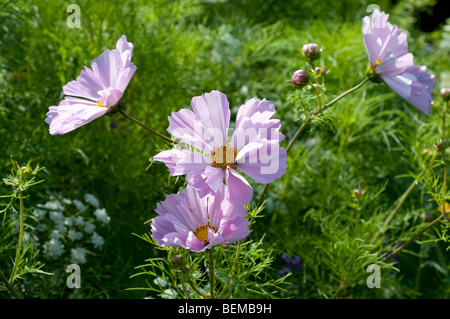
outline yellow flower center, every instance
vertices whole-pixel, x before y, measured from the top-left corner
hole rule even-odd
[[[218,229],[214,226],[207,224],[205,225],[199,226],[193,233],[199,240],[205,243],[208,243],[208,228],[213,229],[217,234]]]
[[[381,62],[380,58],[379,60],[378,58],[377,60],[373,66],[372,68],[375,69]]]
[[[97,100],[97,105],[100,107],[106,107],[99,101],[101,100]]]
[[[238,152],[231,147],[229,146],[223,146],[221,147],[216,147],[214,151],[212,152],[211,156],[213,160],[213,162],[212,166],[215,167],[219,167],[224,169],[228,166],[235,169],[236,168],[235,161]]]

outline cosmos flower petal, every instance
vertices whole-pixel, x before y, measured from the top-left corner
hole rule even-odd
[[[251,233],[248,229],[248,225],[249,221],[245,218],[241,216],[235,216],[234,218],[230,220],[225,224],[223,229],[223,233],[226,234],[223,239],[226,242],[234,242],[246,237]]]
[[[209,166],[203,171],[202,176],[205,180],[205,181],[214,192],[214,193],[217,192],[223,183],[224,177],[225,176],[224,171],[222,168],[212,167],[213,166]]]
[[[97,76],[92,70],[86,67],[81,71],[80,76],[76,80],[68,82],[63,88],[63,92],[65,95],[82,97],[90,100],[95,101],[99,98],[97,92],[104,89],[105,87]]]
[[[171,150],[164,151],[154,156],[153,160],[165,163],[169,170],[171,176],[185,175],[193,171],[199,171],[203,170],[211,164],[212,160],[208,157],[200,153],[190,151],[182,149],[173,149]]]
[[[152,236],[156,241],[158,245],[168,247],[176,246],[185,248],[195,252],[200,252],[217,245],[225,245],[242,239],[250,233],[248,230],[248,221],[240,214],[230,217],[227,212],[236,210],[232,207],[237,204],[231,202],[226,199],[229,198],[228,189],[222,184],[221,188],[217,191],[218,196],[208,196],[202,200],[196,190],[189,185],[178,194],[168,195],[165,200],[157,205],[157,210],[158,216],[154,217],[151,224]],[[224,200],[228,203],[224,206],[221,205]],[[222,211],[223,207],[227,209],[226,214]],[[210,207],[214,207],[214,212],[210,212]]]
[[[188,185],[189,185],[193,188],[195,188],[198,193],[201,197],[203,197],[210,194],[214,194],[213,190],[206,181],[206,177],[203,172],[204,171],[192,171],[187,174],[186,178]]]
[[[227,187],[230,194],[230,196],[235,203],[242,205],[249,203],[253,195],[253,190],[251,186],[244,177],[235,170],[233,168],[227,167],[225,174],[225,178]]]
[[[50,126],[50,132],[52,135],[57,134],[64,134],[90,122],[92,120],[106,114],[109,110],[117,105],[122,97],[124,92],[136,69],[131,60],[133,45],[126,41],[126,37],[122,36],[116,43],[116,49],[105,51],[91,62],[91,68],[85,67],[75,81],[70,81],[63,87],[63,91],[66,96],[65,100],[75,101],[74,98],[83,98],[84,101],[77,103],[72,103],[61,102],[58,107],[50,106],[47,115],[46,121]],[[89,105],[97,107],[88,109],[81,110],[80,105]],[[74,110],[69,110],[61,105],[70,105]],[[99,108],[97,101],[103,106]]]
[[[53,106],[49,107],[49,110],[46,121],[49,125],[49,130],[51,135],[64,134],[76,129],[107,113],[107,108],[100,107],[95,103],[87,101],[79,101],[64,99],[57,107]]]
[[[211,153],[214,151],[213,138],[208,132],[202,122],[196,117],[195,113],[188,109],[185,108],[173,113],[168,118],[169,122],[169,126],[167,130],[171,135],[179,139],[183,142],[191,146],[200,151],[207,153]]]
[[[210,157],[206,166],[186,167],[182,170],[176,170],[181,174],[187,174],[186,178],[189,185],[195,189],[201,197],[215,194],[225,182],[229,191],[230,201],[243,205],[248,203],[252,197],[253,191],[248,181],[235,170],[242,160],[247,160],[256,167],[245,167],[256,180],[266,183],[280,177],[286,170],[285,150],[279,147],[279,143],[284,139],[284,135],[280,132],[280,119],[271,119],[275,112],[275,106],[265,99],[261,101],[251,99],[241,106],[238,111],[236,128],[230,141],[226,140],[230,118],[230,109],[225,94],[215,91],[192,98],[192,111],[188,109],[182,109],[169,117],[169,125],[168,132],[173,136]],[[170,154],[166,151],[161,155],[157,155],[155,160],[164,160],[173,175],[176,168],[174,159],[165,155]],[[258,159],[259,153],[251,150],[262,145],[273,145],[267,147],[277,151],[280,150],[278,159],[275,152],[263,156]],[[271,166],[265,160],[273,160],[275,165],[279,165],[276,171],[261,172]],[[269,176],[262,177],[262,173]],[[206,163],[206,159],[202,164]]]
[[[372,69],[372,73],[383,80],[384,83],[406,100],[425,114],[429,113],[432,103],[431,93],[434,82],[434,76],[427,73],[425,67],[415,66],[413,63],[413,55],[408,52],[408,48],[407,37],[398,26],[390,24],[387,20],[389,16],[375,8],[372,14],[371,18],[367,17],[362,18],[363,26],[362,31],[366,50]]]
[[[266,184],[271,182],[281,177],[286,172],[287,166],[287,153],[285,148],[280,147],[278,143],[270,143],[266,141],[252,147],[248,147],[240,153],[236,159],[237,163],[236,166],[246,174],[259,183]]]
[[[208,132],[213,138],[214,147],[219,147],[226,144],[227,135],[230,119],[230,113],[229,104],[225,94],[218,91],[211,91],[210,93],[206,93],[201,96],[194,97],[191,102],[192,108],[196,116],[201,122]]]

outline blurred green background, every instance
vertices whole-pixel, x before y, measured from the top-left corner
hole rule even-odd
[[[83,273],[83,298],[144,298],[147,293],[125,289],[146,285],[143,278],[128,278],[135,272],[134,268],[156,253],[151,247],[135,236],[149,231],[149,225],[144,223],[154,216],[154,208],[167,194],[177,191],[183,180],[170,179],[166,166],[156,163],[149,167],[149,159],[164,147],[163,143],[119,115],[106,116],[65,135],[51,137],[44,119],[49,106],[58,104],[63,97],[62,86],[77,77],[84,66],[108,48],[113,49],[121,34],[134,44],[133,63],[138,67],[122,100],[127,113],[165,134],[170,113],[189,106],[192,97],[213,90],[224,92],[229,99],[233,119],[238,107],[251,97],[265,98],[274,103],[288,141],[299,126],[299,114],[288,101],[293,89],[288,81],[294,71],[303,66],[299,52],[304,43],[315,42],[324,47],[321,63],[325,64],[330,72],[327,78],[328,95],[332,97],[362,81],[367,63],[361,32],[361,21],[372,1],[277,1],[198,0],[186,1],[8,1],[0,0],[0,176],[6,176],[12,167],[11,158],[23,165],[29,160],[44,167],[45,182],[34,189],[26,204],[30,207],[47,201],[50,195],[82,199],[85,193],[95,194],[111,217],[103,250]],[[297,279],[296,289],[290,291],[290,298],[322,298],[320,289],[334,290],[338,285],[324,274],[337,262],[331,258],[325,268],[314,256],[318,251],[306,249],[311,243],[332,242],[336,238],[319,235],[325,226],[314,221],[323,220],[324,214],[334,212],[342,219],[328,222],[336,227],[346,220],[342,194],[360,186],[373,187],[388,182],[386,190],[371,204],[374,212],[391,204],[411,182],[396,176],[416,169],[415,163],[405,151],[416,147],[416,133],[426,117],[402,100],[386,87],[370,84],[334,108],[332,127],[318,126],[307,131],[290,154],[288,173],[270,187],[265,217],[258,223],[252,236],[257,239],[265,233],[267,245],[275,244],[279,252],[302,256],[306,269]],[[376,1],[383,11],[390,13],[390,22],[400,25],[408,34],[410,52],[414,52],[416,64],[424,64],[436,75],[437,87],[450,84],[449,72],[450,24],[439,7],[444,1]],[[438,285],[449,284],[448,253],[437,264],[445,270],[437,275],[434,268],[417,280],[420,258],[411,256],[397,281],[394,297],[439,297],[433,288],[426,288],[427,279]],[[52,280],[45,276],[39,298],[71,298],[72,292],[48,284]],[[70,3],[79,4],[81,11],[81,28],[68,28],[66,21],[70,14],[66,10]],[[275,259],[274,270],[283,267],[281,259]],[[7,194],[9,189],[0,183],[0,194]],[[254,184],[256,198],[263,188]],[[418,214],[404,216],[407,223]],[[411,205],[422,199],[416,194]],[[363,296],[362,292],[354,291],[353,297]]]

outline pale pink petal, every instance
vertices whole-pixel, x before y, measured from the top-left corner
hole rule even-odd
[[[212,163],[212,160],[208,157],[198,153],[180,149],[173,149],[171,150],[164,151],[154,156],[153,160],[165,163],[169,170],[171,176],[175,176],[187,174],[193,171],[199,171],[203,170]]]
[[[225,245],[242,239],[249,235],[248,226],[248,220],[245,219],[241,210],[245,210],[242,205],[238,205],[227,200],[228,196],[227,189],[223,183],[216,196],[211,196],[201,199],[195,189],[188,186],[178,194],[168,195],[164,201],[157,204],[157,210],[158,216],[154,217],[151,224],[152,236],[156,241],[158,245],[168,247],[178,246],[196,252],[200,252],[218,245]],[[193,233],[199,230],[199,226],[206,227],[207,234],[201,234],[205,241],[202,241]],[[228,212],[237,212],[237,215],[229,215]],[[221,205],[225,200],[226,206]],[[222,211],[223,208],[227,209],[227,212]]]
[[[96,103],[78,99],[73,99],[66,98],[65,100],[61,101],[58,107],[50,107],[48,112],[46,122],[50,125],[49,130],[51,135],[64,134],[69,132],[86,124],[107,113],[107,108],[103,107],[99,107]]]
[[[223,185],[225,174],[223,169],[215,167],[209,166],[204,170],[205,171],[201,174],[205,181],[213,191],[213,192],[217,192],[219,189],[221,185]]]
[[[252,232],[248,230],[248,225],[249,221],[245,218],[241,216],[236,216],[225,223],[221,231],[223,235],[223,242],[229,243],[237,241],[242,239],[246,237]]]
[[[203,124],[190,109],[182,109],[177,112],[172,112],[172,116],[169,116],[169,126],[167,130],[171,135],[179,139],[183,142],[205,153],[211,154],[214,150],[213,137],[210,136]]]
[[[194,188],[195,188],[198,193],[200,197],[203,197],[210,194],[214,194],[214,192],[212,188],[206,183],[206,179],[203,175],[203,171],[192,171],[187,174],[186,178],[187,184]]]
[[[105,87],[100,81],[98,77],[86,66],[81,72],[80,76],[74,81],[69,81],[63,88],[64,95],[83,97],[91,100],[96,101],[99,97],[97,92],[104,89]]]
[[[220,147],[226,144],[227,135],[230,121],[230,113],[229,104],[225,94],[218,91],[211,91],[210,93],[206,93],[201,96],[194,97],[191,102],[192,108],[196,116],[201,122],[206,130],[213,138],[214,147]]]
[[[237,171],[229,167],[227,167],[225,174],[225,179],[228,189],[230,196],[230,200],[238,204],[243,205],[249,203],[253,195],[253,190],[249,183],[247,182],[245,178],[240,175]]]
[[[260,144],[253,145],[242,150],[238,155],[236,159],[236,166],[246,174],[259,183],[266,184],[274,181],[282,176],[286,172],[287,164],[287,153],[285,148],[280,147],[278,143],[260,142]]]

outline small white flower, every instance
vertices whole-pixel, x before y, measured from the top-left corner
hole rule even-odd
[[[48,257],[56,259],[58,257],[62,255],[64,246],[58,239],[53,238],[49,241],[45,242],[43,246],[44,252]]]
[[[60,235],[59,231],[55,229],[56,230],[54,230],[51,232],[49,237],[52,239],[59,240],[60,236]]]
[[[172,291],[171,289],[166,289],[165,291],[164,289],[164,293],[161,296],[161,298],[166,299],[175,299],[178,294],[176,291]]]
[[[64,216],[62,212],[58,211],[51,211],[50,213],[49,211],[49,216],[52,221],[56,224],[62,224],[64,219]]]
[[[88,193],[86,193],[84,197],[86,203],[87,203],[95,207],[95,208],[99,208],[100,204],[98,199],[93,195]]]
[[[82,264],[86,263],[86,249],[81,247],[76,247],[78,248],[72,248],[71,251],[71,261],[72,261],[77,264]]]
[[[67,231],[67,227],[61,223],[62,224],[56,224],[55,226],[56,230],[60,232],[61,233],[66,233]]]
[[[59,211],[64,211],[65,209],[65,208],[59,201],[55,200],[52,200],[45,203],[44,207],[50,209],[50,210]]]
[[[83,216],[78,216],[74,218],[74,224],[80,226],[82,226],[83,227],[85,223],[84,218]]]
[[[69,227],[73,225],[73,218],[71,217],[66,217],[64,220],[64,225],[69,226]]]
[[[85,232],[88,233],[92,233],[94,230],[96,226],[93,223],[87,222],[84,227]]]
[[[65,205],[68,205],[72,204],[72,200],[65,198],[63,198],[62,201]]]
[[[94,214],[99,221],[105,224],[108,224],[110,220],[110,218],[107,214],[106,209],[102,208],[104,209],[96,209],[94,213]]]
[[[98,234],[95,232],[94,232],[91,238],[91,241],[95,248],[100,249],[104,245],[104,241],[103,237]]]
[[[159,285],[162,287],[166,287],[167,286],[167,282],[163,279],[159,277],[158,277],[154,279],[153,282],[154,284]]]
[[[47,212],[46,210],[38,209],[38,208],[33,211],[33,213],[34,217],[39,221],[41,221],[45,216]]]
[[[70,231],[69,229],[68,236],[71,241],[73,241],[78,240],[82,238],[83,237],[83,233],[76,231],[71,229]]]
[[[78,211],[80,212],[84,212],[86,209],[86,207],[82,201],[76,199],[72,201],[74,202],[73,203]]]

